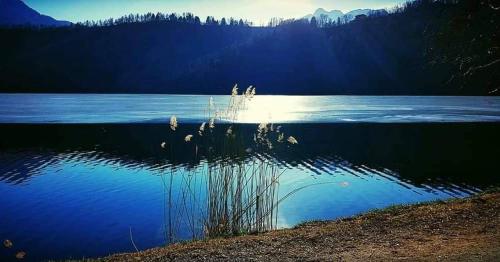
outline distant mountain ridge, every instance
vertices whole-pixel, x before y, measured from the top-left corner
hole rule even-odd
[[[60,21],[48,16],[39,13],[28,6],[24,2],[20,0],[0,0],[0,26],[20,26],[24,25],[45,26],[67,26],[71,24],[70,22],[66,21]]]
[[[332,19],[336,19],[335,20],[339,17],[341,17],[345,14],[343,12],[339,10],[335,10],[327,11],[326,10],[322,8],[318,8],[314,13],[315,14],[308,14],[303,18],[310,19],[314,16],[314,17],[318,18],[322,15],[325,15]]]
[[[335,10],[327,11],[326,10],[322,8],[318,8],[313,14],[309,14],[303,17],[304,18],[310,20],[313,16],[317,19],[321,19],[322,16],[326,16],[329,20],[335,21],[339,18],[343,20],[350,21],[356,18],[357,15],[370,15],[374,14],[381,15],[386,15],[389,13],[384,9],[356,9],[344,14],[343,12],[339,10]]]

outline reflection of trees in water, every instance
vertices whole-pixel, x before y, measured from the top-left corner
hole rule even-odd
[[[283,167],[304,169],[318,175],[323,174],[335,175],[343,168],[353,168],[365,166],[378,171],[387,176],[402,180],[417,186],[425,184],[435,187],[446,187],[451,184],[481,187],[500,183],[497,177],[490,175],[496,172],[496,156],[500,154],[500,145],[498,139],[492,139],[498,132],[498,124],[475,124],[288,124],[282,125],[286,130],[300,138],[300,143],[291,150],[276,148],[271,152],[259,152],[250,146],[244,146],[236,157],[247,162],[255,158],[273,160]],[[188,146],[181,137],[177,143],[172,141],[177,153],[171,156],[159,146],[170,128],[164,125],[142,124],[144,125],[39,125],[2,127],[5,139],[1,139],[0,168],[0,180],[12,183],[23,183],[42,169],[49,167],[58,161],[67,161],[80,162],[90,165],[105,164],[127,169],[148,169],[153,174],[180,167],[198,168],[206,163],[216,163],[226,159],[213,157],[209,159],[200,154],[193,157],[195,148]],[[255,130],[255,125],[238,125],[239,132],[244,133],[243,137],[245,145],[253,145],[252,135]],[[176,131],[183,135],[199,127],[185,124]],[[228,126],[220,124],[212,131],[224,133]],[[214,155],[219,155],[220,147],[214,146]],[[367,171],[373,175],[379,174]]]

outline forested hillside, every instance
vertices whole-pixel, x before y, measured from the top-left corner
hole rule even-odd
[[[388,15],[359,16],[351,22],[331,21],[319,24],[316,19],[279,21],[267,27],[253,27],[240,20],[217,21],[210,17],[203,21],[191,14],[180,16],[155,14],[126,16],[121,19],[91,22],[64,28],[11,28],[0,29],[0,92],[177,93],[222,94],[235,83],[258,86],[259,92],[270,94],[364,94],[479,95],[498,94],[500,86],[499,9],[492,1],[441,1],[419,0],[397,8]]]

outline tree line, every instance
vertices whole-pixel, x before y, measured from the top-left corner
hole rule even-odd
[[[203,23],[200,18],[189,12],[179,15],[175,13],[165,14],[160,12],[154,13],[149,12],[145,14],[130,14],[115,19],[111,18],[103,20],[89,20],[82,22],[76,23],[74,27],[97,27],[114,26],[126,24],[139,23],[181,23],[199,25],[231,26],[252,26],[252,23],[246,20],[240,19],[236,19],[231,17],[227,19],[225,17],[218,20],[211,16],[207,16]]]

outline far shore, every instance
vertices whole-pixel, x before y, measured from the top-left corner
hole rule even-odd
[[[396,206],[374,211],[354,217],[330,221],[304,223],[292,229],[275,230],[267,233],[227,238],[219,238],[176,244],[135,253],[118,254],[90,261],[297,261],[387,261],[391,260],[426,261],[500,261],[500,191],[497,190],[467,198],[432,202],[406,206]]]

